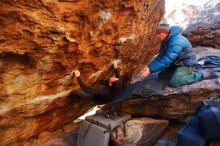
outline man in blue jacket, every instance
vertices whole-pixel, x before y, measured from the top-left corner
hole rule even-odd
[[[185,37],[180,34],[182,30],[179,26],[174,26],[170,27],[169,24],[163,23],[161,24],[160,24],[157,31],[158,35],[158,39],[162,42],[160,49],[159,55],[148,65],[143,68],[140,73],[141,77],[143,78],[147,77],[152,73],[160,72],[159,73],[159,78],[170,78],[170,85],[174,87],[180,86],[192,83],[211,76],[211,74],[207,72],[195,70],[197,69],[195,67],[197,63],[195,52],[190,43]]]

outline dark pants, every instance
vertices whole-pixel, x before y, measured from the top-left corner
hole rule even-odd
[[[70,97],[71,100],[77,99],[80,100],[84,99],[86,100],[90,100],[96,103],[97,104],[105,104],[111,102],[112,100],[107,99],[104,97],[98,96],[91,94],[89,94],[81,90],[76,90],[72,92],[69,97]]]
[[[139,83],[138,81],[137,83],[128,85],[125,89],[122,90],[119,94],[115,96],[113,101],[112,104],[116,104],[122,101],[124,101],[132,97],[132,92],[135,88],[136,87],[135,84]]]
[[[145,84],[152,83],[150,82],[154,81],[155,77],[153,74],[152,75],[148,77],[141,81],[139,81],[135,83],[129,85],[125,88],[117,95],[114,98],[114,102],[113,100],[112,104],[115,104],[129,99],[134,97],[136,94],[137,96],[136,91],[137,91],[143,87],[147,85]],[[157,79],[157,74],[156,77]]]
[[[93,95],[87,93],[81,90],[74,90],[70,95],[70,97],[72,100],[76,99],[80,99],[78,100],[83,99],[87,99],[92,100],[93,99]]]

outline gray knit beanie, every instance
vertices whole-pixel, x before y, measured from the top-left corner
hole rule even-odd
[[[170,30],[170,25],[169,24],[165,22],[162,22],[160,23],[158,28],[161,29],[166,30]]]

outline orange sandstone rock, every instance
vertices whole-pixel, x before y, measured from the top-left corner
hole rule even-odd
[[[68,96],[72,90],[78,88],[77,84],[71,80],[72,76],[71,71],[77,68],[81,71],[83,77],[87,82],[92,84],[109,76],[109,69],[113,60],[117,59],[121,61],[120,65],[122,76],[126,83],[136,68],[137,64],[149,61],[155,55],[157,43],[154,38],[157,25],[163,16],[164,10],[164,1],[158,0],[147,0],[143,1],[129,0],[122,1],[114,0],[53,0],[39,0],[35,1],[25,0],[2,0],[0,4],[0,89],[0,145],[6,145],[19,143],[21,141],[25,142],[31,137],[36,137],[41,131],[55,130],[73,120],[82,114],[95,104],[85,101],[80,101],[70,102]]]

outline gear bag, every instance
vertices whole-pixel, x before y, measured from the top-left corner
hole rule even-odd
[[[202,134],[205,139],[205,140],[209,140],[220,139],[220,106],[213,106],[211,107],[205,111],[204,110],[203,114],[200,114],[198,118],[199,124],[201,131]]]

